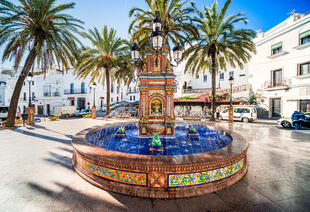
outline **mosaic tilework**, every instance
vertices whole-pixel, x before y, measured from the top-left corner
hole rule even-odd
[[[77,161],[77,162],[82,168],[95,175],[104,179],[125,184],[136,186],[142,186],[146,187],[148,182],[146,173],[132,172],[120,170],[116,169],[108,168],[94,164],[91,163],[86,160],[82,159],[84,158],[79,157]]]
[[[244,165],[244,159],[241,160],[229,166],[207,171],[190,173],[174,174],[168,174],[168,187],[180,187],[195,186],[221,180],[226,178],[236,173],[242,169]]]

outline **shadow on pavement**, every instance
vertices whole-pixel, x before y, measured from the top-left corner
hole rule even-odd
[[[50,158],[45,158],[44,160],[50,163],[57,164],[55,165],[60,165],[70,170],[73,170],[72,165],[72,159],[71,157],[63,156],[59,154],[51,152],[49,152],[50,156]]]
[[[118,201],[113,202],[108,200],[101,199],[96,197],[81,193],[79,190],[73,189],[66,185],[57,182],[54,184],[61,188],[61,192],[56,192],[50,189],[37,184],[36,183],[28,182],[28,186],[33,190],[38,193],[52,199],[54,205],[50,205],[49,210],[54,210],[56,209],[60,211],[71,209],[72,210],[83,211],[87,210],[94,211],[126,211],[127,208],[120,203],[119,205],[115,204]]]
[[[47,140],[61,143],[66,144],[71,144],[71,138],[70,140],[62,139],[50,136],[48,136],[32,132],[27,131],[20,129],[13,129],[13,131],[27,135],[43,139]],[[66,136],[69,137],[69,136],[70,135]]]

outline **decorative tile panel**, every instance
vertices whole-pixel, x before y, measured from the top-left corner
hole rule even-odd
[[[186,173],[174,174],[168,174],[168,187],[182,187],[195,186],[209,183],[217,181],[222,180],[233,175],[239,171],[244,167],[244,159],[241,159],[241,160],[235,163],[228,166],[212,170],[210,170],[199,172]]]
[[[110,168],[104,167],[90,162],[86,160],[81,157],[80,156],[77,160],[77,164],[79,165],[88,172],[89,172],[98,177],[108,180],[124,184],[126,184],[134,186],[140,186],[147,187],[148,182],[147,173],[143,173],[137,172],[127,171]]]

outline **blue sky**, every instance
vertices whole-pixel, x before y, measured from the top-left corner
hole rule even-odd
[[[146,5],[143,0],[68,0],[59,0],[58,3],[67,2],[75,2],[76,6],[75,9],[69,10],[68,13],[85,22],[84,28],[87,29],[92,28],[95,26],[100,29],[105,25],[115,28],[118,32],[118,36],[128,39],[128,28],[130,21],[128,14],[130,9],[133,7],[141,7],[145,9]],[[310,0],[233,0],[228,11],[228,15],[240,12],[244,12],[247,18],[248,18],[249,22],[247,27],[254,30],[262,29],[263,31],[267,31],[287,18],[292,10],[295,9],[297,13],[302,13],[310,10]],[[199,10],[204,6],[209,7],[214,0],[193,0]],[[225,0],[218,0],[220,7],[224,4]],[[7,61],[4,65],[10,65]],[[12,0],[15,4],[17,0]],[[0,48],[0,57],[2,52]]]

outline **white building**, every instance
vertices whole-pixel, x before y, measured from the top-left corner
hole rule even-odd
[[[53,113],[53,108],[56,106],[73,105],[78,109],[91,108],[93,105],[93,100],[94,90],[89,78],[83,79],[77,79],[74,75],[73,70],[70,70],[66,73],[58,72],[54,70],[50,70],[44,75],[34,75],[31,85],[31,95],[32,103],[35,107],[35,113],[38,115],[49,115]],[[9,106],[11,98],[19,72],[7,71],[8,69],[2,67],[0,71],[0,105]],[[111,103],[119,102],[123,100],[134,102],[134,101],[139,100],[137,87],[133,82],[127,91],[127,86],[114,84],[111,81]],[[29,101],[29,82],[25,79],[20,95],[17,112],[24,113]],[[103,107],[106,103],[106,91],[105,86],[97,84],[95,94],[95,104],[98,109]]]
[[[264,104],[268,112],[268,117],[286,116],[290,117],[295,110],[305,112],[310,112],[310,14],[294,14],[278,25],[266,32],[258,32],[257,36],[254,40],[257,50],[257,54],[255,54],[249,64],[248,73],[249,82],[252,86],[253,90],[261,93],[264,98]]]

